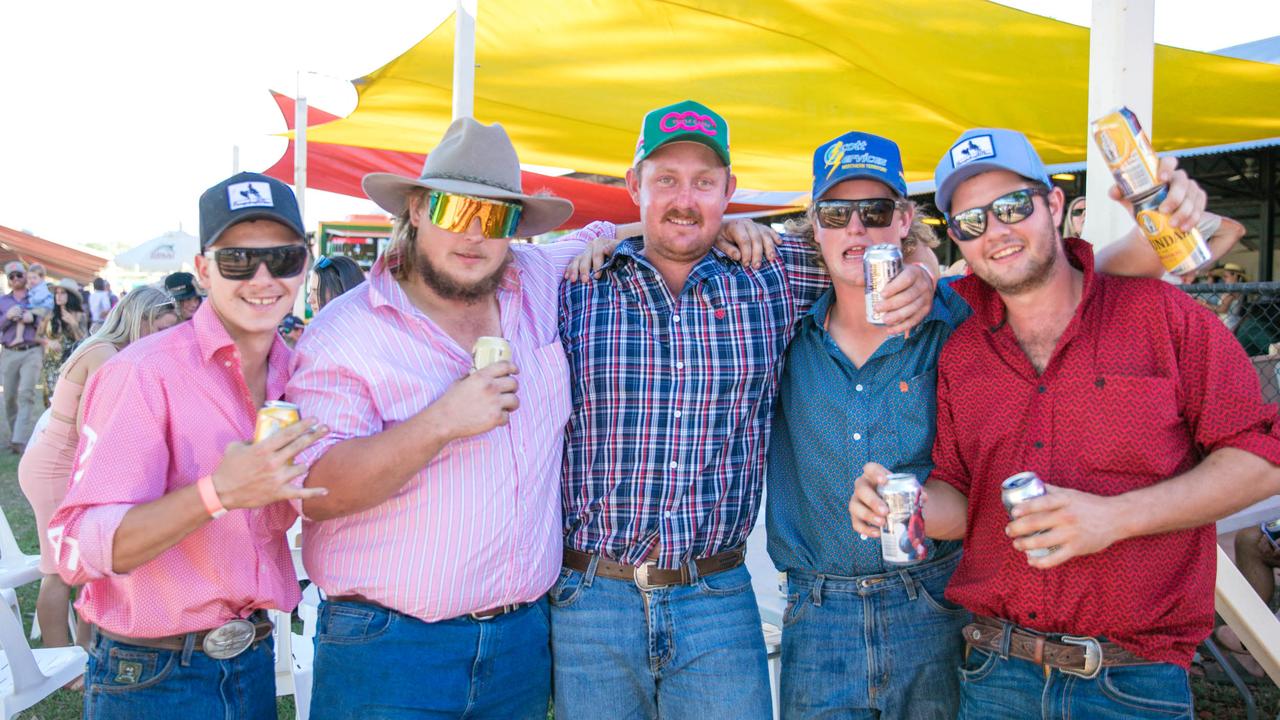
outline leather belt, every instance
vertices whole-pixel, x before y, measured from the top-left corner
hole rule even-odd
[[[998,619],[975,616],[974,621],[963,628],[963,636],[969,646],[996,653],[1000,653],[1006,625],[1012,625],[1008,652],[1010,656],[1087,679],[1095,678],[1104,667],[1143,665],[1152,663],[1115,643],[1084,636],[1045,634],[1017,626]]]
[[[514,603],[500,606],[480,611],[469,613],[464,616],[477,621],[487,621],[528,607],[532,603]],[[398,612],[357,593],[342,595],[328,596],[327,601],[352,602],[369,605],[394,612]]]
[[[194,634],[194,649],[198,651],[205,651],[205,640],[211,634],[217,633],[226,625],[193,633],[154,638],[135,638],[118,635],[98,627],[97,632],[108,639],[118,642],[147,648],[176,651],[184,650],[188,635]],[[262,640],[272,633],[273,627],[272,623],[255,613],[249,621],[229,621],[233,622],[252,622],[254,632],[252,641],[246,647]]]
[[[687,565],[674,569],[657,568],[656,561],[650,560],[636,567],[599,556],[595,572],[597,576],[633,581],[640,590],[648,590],[676,585],[689,585],[694,579]],[[746,552],[739,548],[694,561],[698,576],[708,576],[733,569],[743,564]],[[563,555],[563,566],[585,573],[595,555],[565,548]]]
[[[4,346],[4,350],[19,351],[33,349],[40,346],[39,343],[31,342],[29,343],[23,343],[15,345]]]

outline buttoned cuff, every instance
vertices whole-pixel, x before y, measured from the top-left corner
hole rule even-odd
[[[78,547],[78,568],[70,566],[72,570],[90,580],[127,575],[127,573],[116,573],[113,568],[114,537],[127,512],[135,506],[129,504],[112,504],[93,507],[85,511],[78,525],[78,531],[75,539]],[[68,539],[64,538],[62,552],[66,554]]]

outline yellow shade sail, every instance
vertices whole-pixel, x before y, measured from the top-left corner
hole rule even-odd
[[[1026,132],[1048,164],[1083,161],[1087,139],[1088,29],[978,0],[775,0],[745,3],[738,0],[649,1],[645,0],[479,0],[476,37],[475,116],[483,122],[502,122],[524,162],[617,176],[629,166],[645,111],[690,97],[717,109],[730,123],[732,156],[740,187],[803,191],[810,183],[810,156],[816,145],[853,128],[890,137],[901,145],[908,182],[930,179],[937,160],[962,130],[977,126],[1012,127]],[[1157,151],[1280,137],[1280,67],[1162,46],[1155,47],[1154,122],[1147,119]],[[410,50],[358,82],[359,104],[350,117],[308,130],[313,141],[427,153],[450,124],[454,23],[448,20]]]

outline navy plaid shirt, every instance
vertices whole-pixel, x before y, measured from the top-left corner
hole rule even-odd
[[[670,568],[743,545],[754,524],[759,506],[770,423],[784,353],[799,319],[830,284],[826,274],[814,264],[814,252],[800,238],[784,237],[776,260],[755,270],[742,267],[715,248],[695,266],[679,296],[674,299],[657,271],[642,254],[641,238],[624,239],[606,264],[601,279],[588,283],[562,283],[560,331],[570,367],[573,408],[567,427],[562,500],[566,546],[638,566],[660,542],[659,567]]]

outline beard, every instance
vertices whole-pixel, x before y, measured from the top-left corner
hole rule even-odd
[[[501,282],[512,259],[512,253],[508,250],[501,263],[491,274],[473,283],[467,284],[458,281],[432,264],[426,256],[421,254],[416,259],[415,268],[422,281],[438,295],[447,300],[453,300],[468,303],[474,303],[493,295]]]
[[[1001,277],[994,274],[984,263],[982,267],[974,267],[974,273],[1000,294],[1012,296],[1022,294],[1036,289],[1047,283],[1052,276],[1057,260],[1057,247],[1062,241],[1055,228],[1051,224],[1042,230],[1051,240],[1042,247],[1035,249],[1035,243],[1028,242],[1026,251],[1030,257],[1027,267],[1018,277]],[[1034,254],[1041,249],[1046,253],[1042,256]]]

